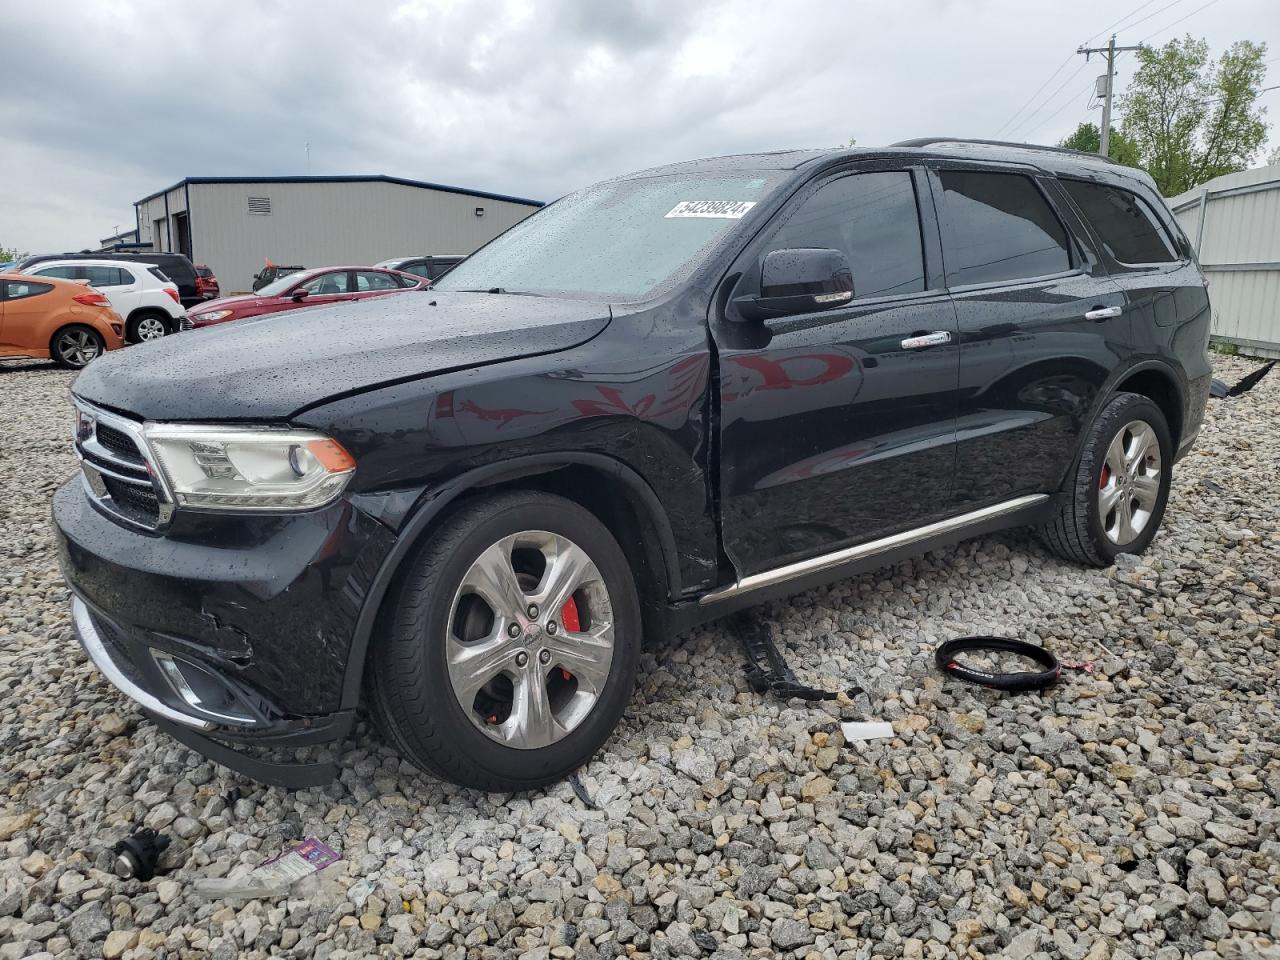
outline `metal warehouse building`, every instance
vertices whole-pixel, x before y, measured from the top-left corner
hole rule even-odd
[[[542,206],[538,201],[481,191],[386,176],[305,176],[276,178],[190,177],[135,203],[137,241],[163,252],[179,252],[212,269],[224,293],[249,290],[253,277],[267,260],[284,265],[371,264],[390,257],[432,254],[468,254]]]
[[[1192,239],[1209,282],[1213,317],[1212,332],[1214,339],[1236,344],[1246,353],[1280,358],[1280,164],[1221,176],[1168,201],[1185,232]]]

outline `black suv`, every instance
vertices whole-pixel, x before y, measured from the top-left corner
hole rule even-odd
[[[79,259],[114,260],[155,265],[163,272],[166,278],[177,286],[182,306],[190,306],[202,303],[203,299],[197,288],[197,276],[195,268],[187,256],[182,254],[144,251],[126,252],[109,251],[96,253],[89,252],[58,254],[30,255],[14,267],[16,271],[24,270],[33,265],[50,260],[70,260]]]
[[[96,360],[73,385],[81,474],[56,493],[53,507],[79,640],[105,675],[181,741],[263,780],[299,785],[331,776],[329,765],[283,766],[258,749],[330,741],[349,732],[363,695],[390,741],[429,773],[490,790],[527,788],[562,777],[593,755],[619,720],[633,688],[642,636],[668,635],[732,610],[998,528],[1033,525],[1062,557],[1098,567],[1148,547],[1162,519],[1174,464],[1195,441],[1209,387],[1207,287],[1186,239],[1145,173],[1072,152],[956,141],[914,141],[889,148],[751,155],[678,164],[600,183],[547,206],[461,263],[424,296],[382,298],[292,314],[285,338],[275,317],[251,319]]]

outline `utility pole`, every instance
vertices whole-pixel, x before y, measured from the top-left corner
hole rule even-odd
[[[1102,120],[1100,131],[1100,156],[1109,157],[1110,124],[1112,105],[1115,59],[1115,55],[1120,52],[1143,50],[1141,44],[1133,46],[1117,46],[1115,34],[1111,35],[1107,47],[1097,48],[1078,47],[1077,53],[1086,55],[1086,61],[1094,52],[1106,56],[1107,68]]]

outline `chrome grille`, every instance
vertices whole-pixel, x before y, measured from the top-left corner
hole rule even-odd
[[[179,331],[188,331],[193,329],[193,322],[189,317],[186,316],[179,318],[177,327]]]
[[[172,512],[172,498],[167,495],[158,473],[150,462],[138,423],[75,399],[79,415],[75,445],[88,495],[103,508],[126,523],[148,529],[155,529],[167,523]]]

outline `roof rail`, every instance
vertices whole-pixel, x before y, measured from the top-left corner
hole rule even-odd
[[[890,145],[896,147],[908,147],[917,148],[946,143],[997,146],[1038,151],[1044,151],[1092,158],[1114,164],[1116,161],[1102,155],[1063,147],[995,140],[948,137],[926,137],[900,141]]]

